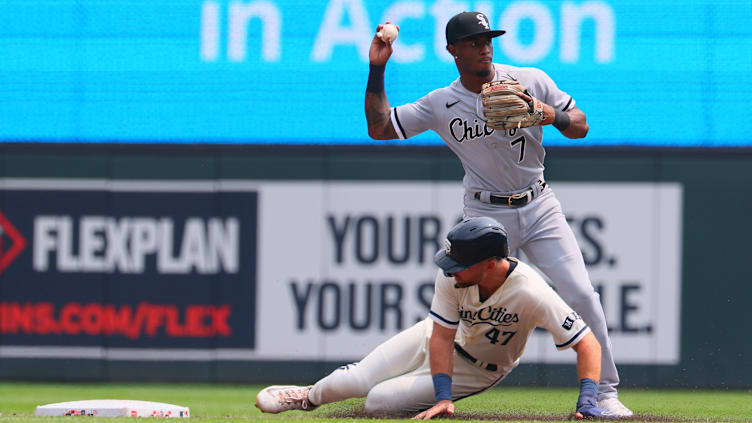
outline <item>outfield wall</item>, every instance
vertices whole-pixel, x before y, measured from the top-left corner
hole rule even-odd
[[[1,145],[0,174],[0,377],[11,379],[267,382],[312,382],[340,364],[358,359],[375,345],[425,316],[430,301],[435,268],[430,261],[445,232],[460,216],[462,168],[452,154],[441,148],[384,148],[64,146]],[[553,150],[549,151],[546,174],[578,238],[594,285],[601,293],[618,364],[625,386],[748,388],[752,375],[743,353],[751,346],[742,303],[751,294],[742,238],[749,230],[750,188],[742,183],[752,177],[752,155],[745,151],[716,152],[677,150]],[[556,352],[546,332],[535,332],[520,366],[504,383],[569,385],[575,376],[573,352]]]

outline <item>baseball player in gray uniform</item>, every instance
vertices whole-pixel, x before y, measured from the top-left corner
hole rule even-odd
[[[376,348],[360,362],[339,368],[310,387],[290,386],[269,386],[257,394],[256,406],[265,412],[274,413],[295,409],[311,410],[320,405],[355,397],[366,397],[365,409],[369,415],[416,413],[417,419],[429,419],[437,415],[454,413],[454,401],[482,392],[500,383],[518,364],[528,339],[535,327],[543,327],[551,333],[558,350],[573,348],[577,354],[577,371],[580,382],[580,393],[576,407],[577,417],[611,417],[596,405],[601,358],[600,345],[586,324],[531,267],[508,255],[509,249],[506,231],[499,223],[489,217],[472,217],[464,220],[453,227],[447,235],[445,248],[435,254],[435,261],[441,269],[436,276],[435,291],[428,318],[391,338]]]
[[[365,110],[369,135],[375,139],[405,139],[429,130],[436,132],[459,158],[465,171],[463,182],[465,189],[464,216],[490,216],[502,223],[509,232],[509,244],[512,249],[520,248],[534,265],[548,277],[564,300],[585,319],[601,345],[603,367],[599,386],[598,405],[613,415],[627,417],[633,413],[619,401],[616,387],[619,381],[600,298],[593,288],[584,264],[582,254],[554,193],[545,181],[543,173],[545,152],[542,143],[542,125],[553,124],[566,138],[584,138],[588,131],[586,117],[570,95],[558,88],[552,79],[540,69],[492,63],[492,38],[504,34],[502,30],[491,30],[486,16],[478,12],[463,12],[450,19],[446,27],[447,50],[453,56],[460,77],[448,86],[433,91],[415,102],[397,107],[390,107],[384,89],[384,70],[392,51],[392,45],[375,35],[369,51],[370,70],[365,99]],[[539,125],[498,130],[485,125],[481,92],[483,83],[502,80],[516,81],[527,89],[527,94],[543,102],[543,118]]]

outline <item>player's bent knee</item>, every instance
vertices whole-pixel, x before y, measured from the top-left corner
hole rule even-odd
[[[369,392],[366,398],[365,407],[366,414],[370,416],[375,416],[391,414],[396,414],[406,412],[406,410],[402,410],[403,406],[401,397],[399,399],[399,393],[391,392],[381,389],[377,386]]]
[[[372,416],[412,414],[431,407],[434,402],[434,393],[431,379],[427,377],[423,378],[399,378],[388,380],[377,385],[369,391],[366,398],[365,409],[367,415]]]
[[[376,416],[386,414],[390,411],[387,402],[382,400],[384,398],[376,398],[369,394],[366,398],[365,407],[365,411],[367,415],[372,416]]]

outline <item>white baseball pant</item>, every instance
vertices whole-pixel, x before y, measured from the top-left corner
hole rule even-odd
[[[360,362],[341,367],[316,383],[309,393],[309,398],[313,404],[320,405],[357,397],[366,397],[365,409],[368,415],[404,413],[417,413],[434,405],[434,390],[429,361],[428,346],[434,323],[430,318],[426,318],[389,339],[377,347]],[[455,350],[452,389],[452,396],[455,401],[484,391],[498,384],[505,375],[501,372],[492,372],[473,365],[469,360],[458,355]]]

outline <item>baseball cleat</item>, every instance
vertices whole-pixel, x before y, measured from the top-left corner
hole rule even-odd
[[[301,410],[310,411],[316,408],[307,397],[312,386],[303,387],[299,386],[282,386],[276,385],[267,387],[259,392],[256,398],[256,407],[266,413],[278,413],[291,410]]]
[[[633,416],[633,412],[625,406],[623,404],[617,397],[611,397],[613,398],[608,398],[598,401],[598,407],[602,409],[608,413],[612,417],[629,417]]]

